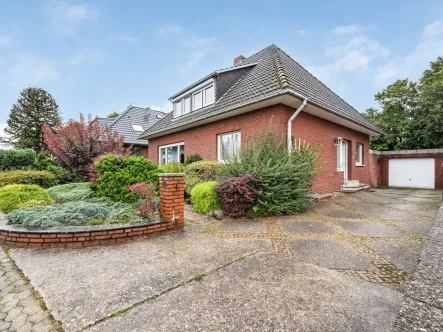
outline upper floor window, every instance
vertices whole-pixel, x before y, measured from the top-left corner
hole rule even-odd
[[[213,80],[206,82],[195,88],[177,97],[173,100],[174,108],[174,117],[178,117],[180,116],[213,104],[215,101],[215,86]]]
[[[363,144],[357,143],[356,146],[356,165],[359,166],[363,166]]]

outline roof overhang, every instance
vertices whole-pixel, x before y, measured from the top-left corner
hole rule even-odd
[[[143,137],[139,137],[139,139],[149,139],[159,137],[209,123],[217,121],[277,104],[284,104],[292,107],[296,109],[300,106],[303,101],[302,96],[289,90],[282,91],[283,92],[258,101],[228,109],[225,112],[199,120],[193,122],[188,124]],[[377,136],[383,133],[364,126],[360,124],[323,108],[313,103],[308,98],[307,104],[303,110],[305,112],[324,119],[369,135],[372,136]]]

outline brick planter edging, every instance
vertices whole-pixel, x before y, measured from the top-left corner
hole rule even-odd
[[[150,236],[158,235],[159,233],[174,229],[178,226],[171,221],[167,222],[158,222],[147,224],[142,224],[118,227],[103,228],[99,228],[88,230],[75,230],[71,231],[63,230],[29,230],[25,229],[11,230],[0,230],[0,242],[9,246],[24,247],[79,247],[106,244],[114,243],[138,239]]]

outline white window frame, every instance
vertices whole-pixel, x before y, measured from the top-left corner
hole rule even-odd
[[[356,143],[356,166],[364,166],[363,161],[363,144],[359,143]]]
[[[179,143],[174,143],[166,145],[159,146],[158,149],[158,154],[159,164],[162,165],[166,164],[169,162],[164,163],[163,164],[161,156],[162,158],[161,150],[166,148],[178,146],[183,146],[183,150],[184,148],[184,142],[177,142]],[[179,147],[178,156],[180,156],[180,151],[181,149]],[[180,162],[180,161],[181,160],[177,161]]]
[[[182,98],[181,100],[175,101],[173,105],[174,105],[174,117],[180,117],[183,113],[183,103],[184,105]],[[178,104],[180,105],[179,110],[178,109]]]
[[[192,111],[200,109],[204,107],[203,104],[203,89],[198,91],[197,91],[192,94]],[[195,95],[199,94],[197,93],[201,93],[201,106],[197,108],[196,106],[195,99]]]
[[[344,171],[343,151],[343,145],[341,141],[338,145],[337,143],[337,154],[336,159],[337,157],[337,162],[336,169],[337,167],[337,172],[341,172]]]
[[[202,96],[203,100],[203,107],[205,107],[209,105],[212,105],[215,101],[215,89],[214,84],[212,84],[207,86],[201,91],[203,92]],[[206,100],[206,90],[210,89],[211,87],[213,90],[213,97],[212,102],[208,103]]]
[[[237,134],[239,135],[239,145],[238,149],[241,149],[241,131],[233,131],[235,132],[230,132],[219,134],[217,136],[217,151],[218,161],[221,163],[225,163],[225,160],[222,159],[221,151],[222,141],[222,137],[226,135],[230,135]]]
[[[182,115],[190,113],[192,109],[192,99],[191,95],[189,95],[185,97],[182,100]],[[187,112],[185,106],[187,98],[188,100],[189,98],[189,109]]]

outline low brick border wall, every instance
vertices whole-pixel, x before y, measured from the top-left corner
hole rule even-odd
[[[23,247],[79,247],[114,243],[138,239],[156,235],[184,226],[184,174],[180,173],[175,173],[171,174],[160,174],[160,221],[143,224],[124,225],[120,226],[116,225],[110,225],[108,229],[102,226],[96,227],[81,227],[69,229],[38,230],[20,229],[15,229],[8,225],[0,226],[0,243],[10,246]]]

